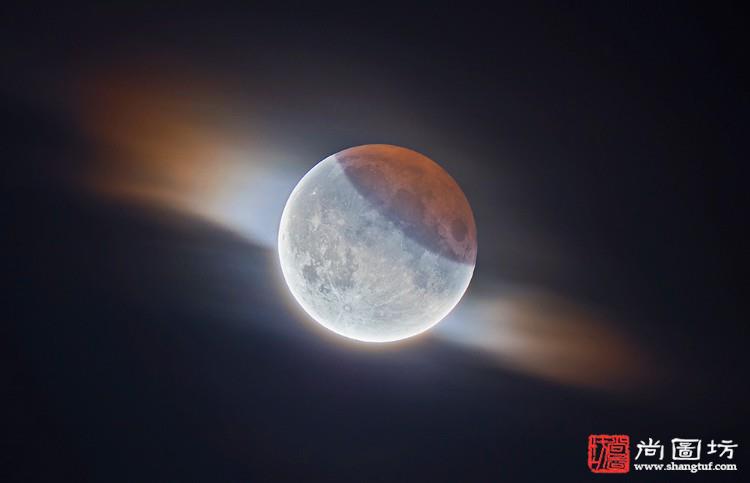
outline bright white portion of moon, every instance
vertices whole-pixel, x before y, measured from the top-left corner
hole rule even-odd
[[[441,168],[428,158],[408,149],[387,145],[366,145],[348,149],[324,159],[305,175],[292,192],[282,215],[278,243],[282,272],[292,294],[305,311],[321,325],[345,337],[368,342],[389,342],[407,338],[425,331],[443,319],[459,302],[471,280],[476,260],[476,229],[469,204],[455,181]]]

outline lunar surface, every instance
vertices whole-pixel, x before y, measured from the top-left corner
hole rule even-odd
[[[321,325],[345,337],[368,342],[387,342],[407,338],[425,331],[443,319],[458,303],[468,286],[474,270],[477,248],[475,223],[469,203],[456,182],[436,163],[415,151],[391,145],[365,145],[344,150],[325,159],[310,170],[293,190],[282,214],[278,239],[281,268],[291,293],[306,312]]]

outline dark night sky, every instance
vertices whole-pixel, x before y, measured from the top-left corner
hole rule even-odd
[[[586,436],[591,433],[624,433],[636,438],[700,437],[740,441],[736,463],[747,470],[746,275],[740,264],[747,211],[739,195],[746,190],[749,102],[743,36],[748,19],[729,6],[702,10],[671,3],[616,8],[607,2],[599,5],[440,9],[370,4],[347,11],[318,8],[258,11],[212,7],[19,8],[2,15],[0,32],[4,66],[0,91],[6,112],[3,169],[7,305],[1,337],[4,412],[0,432],[1,481],[580,481],[592,476],[586,466]],[[551,382],[494,364],[483,355],[429,337],[400,348],[369,350],[340,344],[301,324],[281,295],[265,249],[213,224],[162,208],[143,209],[90,193],[77,181],[104,156],[79,122],[80,112],[99,102],[93,90],[134,79],[192,99],[193,115],[217,130],[245,131],[312,164],[331,153],[353,145],[382,142],[408,146],[436,158],[458,180],[473,206],[479,233],[479,256],[472,290],[479,293],[493,281],[539,286],[614,314],[616,328],[630,335],[643,349],[648,382],[615,392]],[[660,474],[630,474],[647,482]],[[738,475],[700,474],[733,481]]]

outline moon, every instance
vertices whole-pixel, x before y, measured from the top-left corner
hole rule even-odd
[[[290,195],[281,217],[278,240],[279,259],[284,278],[294,298],[315,321],[341,336],[365,342],[390,342],[414,336],[431,328],[446,316],[458,303],[469,285],[475,266],[477,250],[475,221],[469,202],[454,179],[436,163],[422,154],[399,146],[373,144],[349,148],[328,157],[312,168],[299,182]]]

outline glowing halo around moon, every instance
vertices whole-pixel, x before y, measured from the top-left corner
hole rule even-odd
[[[390,342],[414,336],[431,328],[446,316],[460,301],[472,278],[477,253],[476,228],[470,205],[456,182],[437,163],[414,151],[393,145],[365,145],[347,149],[326,158],[311,169],[299,182],[290,195],[281,217],[278,240],[279,257],[283,276],[294,298],[315,321],[339,335],[364,342]]]

